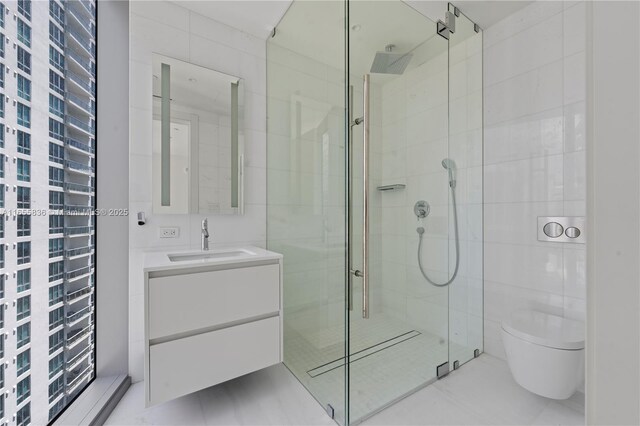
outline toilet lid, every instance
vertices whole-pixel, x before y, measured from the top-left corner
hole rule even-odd
[[[548,347],[560,349],[570,349],[575,350],[584,348],[585,327],[583,322],[578,321],[536,311],[526,310],[522,310],[513,312],[509,319],[502,322],[502,328],[507,332],[526,341]]]

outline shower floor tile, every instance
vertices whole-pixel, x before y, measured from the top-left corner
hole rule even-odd
[[[416,330],[410,325],[398,319],[379,313],[366,320],[357,317],[351,320],[350,337],[352,354],[356,354],[350,365],[350,384],[351,422],[357,422],[413,391],[435,380],[437,375],[435,367],[448,361],[451,350],[452,360],[461,359],[453,356],[472,351],[452,343],[450,347],[444,339],[424,331]],[[292,327],[305,321],[290,320],[285,325],[285,364],[324,407],[329,403],[336,412],[336,418],[342,422],[344,418],[344,391],[345,385],[344,354],[344,327],[341,323],[333,327],[325,327],[315,332],[306,329],[298,331]],[[333,368],[320,374],[327,365]],[[305,314],[318,315],[312,311]]]

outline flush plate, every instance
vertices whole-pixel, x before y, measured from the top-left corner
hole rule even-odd
[[[539,241],[552,242],[573,243],[582,244],[586,243],[586,218],[574,216],[564,217],[553,216],[555,217],[538,217],[537,226],[537,235]]]

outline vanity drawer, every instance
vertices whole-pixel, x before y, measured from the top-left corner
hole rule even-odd
[[[280,362],[279,316],[265,319],[151,346],[149,350],[149,397],[152,405],[206,388]]]
[[[280,308],[280,291],[279,264],[258,266],[149,278],[148,283],[148,336],[149,340],[216,326],[257,316],[278,312]]]

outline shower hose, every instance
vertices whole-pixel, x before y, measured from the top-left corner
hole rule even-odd
[[[458,224],[457,209],[455,191],[455,181],[452,185],[450,182],[450,187],[452,195],[452,200],[454,223],[455,244],[456,258],[454,271],[450,279],[443,283],[438,283],[432,280],[425,271],[422,264],[422,257],[421,255],[423,243],[423,236],[425,231],[423,227],[418,227],[417,231],[419,235],[418,256],[418,264],[421,272],[425,279],[431,284],[437,287],[443,287],[447,286],[453,282],[457,275],[459,268],[460,257],[459,250],[459,243]]]

